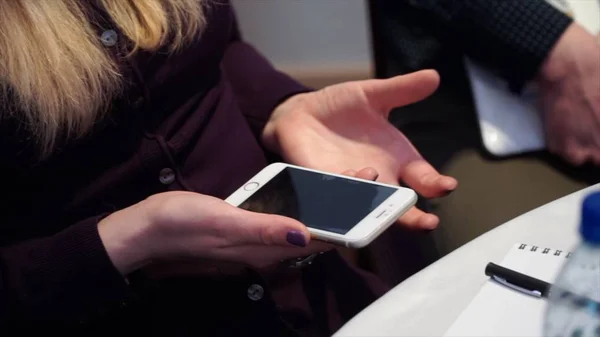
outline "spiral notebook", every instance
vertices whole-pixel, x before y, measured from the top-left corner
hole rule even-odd
[[[493,281],[488,280],[466,309],[461,314],[451,327],[447,330],[445,336],[495,336],[542,336],[542,324],[547,300],[526,295],[501,285]],[[571,253],[565,250],[528,244],[517,244],[510,250],[502,261],[486,261],[481,269],[483,275],[486,262],[493,262],[522,273],[552,283]]]

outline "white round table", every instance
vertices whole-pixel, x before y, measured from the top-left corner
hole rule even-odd
[[[484,269],[489,261],[501,261],[508,251],[517,243],[535,244],[541,246],[570,248],[577,243],[580,206],[584,196],[593,191],[600,190],[600,183],[554,201],[522,215],[492,230],[468,243],[401,283],[356,316],[338,331],[334,336],[442,336],[460,314],[468,305],[486,281]]]

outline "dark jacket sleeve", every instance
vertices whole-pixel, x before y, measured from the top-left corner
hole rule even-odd
[[[18,323],[49,321],[69,323],[88,320],[114,304],[127,298],[129,290],[125,280],[116,269],[109,258],[98,234],[97,225],[100,217],[93,217],[80,222],[50,237],[36,239],[0,248],[0,327]]]
[[[382,20],[402,20],[402,16],[406,16],[405,10],[413,12],[416,24],[420,24],[422,29],[430,32],[446,45],[453,44],[459,47],[471,58],[492,68],[511,83],[512,88],[517,90],[537,73],[538,69],[566,28],[572,22],[571,18],[543,0],[416,0],[390,1],[373,0]]]
[[[237,24],[234,18],[230,42],[222,61],[222,67],[232,87],[238,103],[242,112],[246,117],[256,135],[260,135],[274,108],[286,99],[296,94],[309,91],[310,89],[300,84],[285,74],[276,70],[269,61],[254,48],[242,40]]]

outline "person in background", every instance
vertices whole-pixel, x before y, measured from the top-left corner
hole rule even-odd
[[[383,247],[396,247],[378,256],[404,256],[409,253],[412,259],[381,260],[374,261],[383,277],[391,283],[397,283],[424,266],[492,228],[536,207],[591,184],[600,182],[600,45],[597,38],[556,8],[543,0],[485,0],[457,1],[453,0],[393,1],[370,0],[370,8],[377,77],[384,78],[426,68],[434,68],[441,73],[442,85],[434,95],[420,103],[394,110],[390,120],[404,132],[422,154],[438,169],[459,179],[462,188],[446,198],[429,202],[423,201],[419,204],[439,216],[443,225],[431,234],[409,233],[396,229],[387,236],[396,245],[379,245]],[[512,90],[518,94],[529,81],[537,83],[541,91],[540,101],[549,150],[506,158],[495,158],[484,150],[463,62],[465,55],[478,62],[508,81]]]
[[[33,330],[78,335],[251,336],[326,336],[388,289],[378,278],[347,263],[332,246],[311,241],[306,226],[289,218],[251,212],[228,205],[222,200],[275,158],[298,165],[396,184],[401,181],[427,197],[440,197],[457,188],[456,179],[438,174],[387,119],[390,109],[423,100],[439,86],[438,73],[428,70],[384,80],[351,81],[312,92],[278,71],[239,36],[233,11],[227,1],[171,0],[65,0],[43,1],[14,0],[0,2],[0,175],[4,178],[0,194],[0,327],[3,335],[29,335]],[[417,229],[435,229],[439,218],[414,208],[399,220],[404,226]],[[289,260],[319,252],[324,252],[303,268],[288,268]]]

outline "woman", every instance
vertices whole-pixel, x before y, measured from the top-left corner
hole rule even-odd
[[[13,0],[0,3],[0,81],[2,89],[0,136],[3,210],[0,215],[0,323],[21,333],[32,327],[84,335],[115,333],[175,335],[328,335],[385,290],[377,279],[345,263],[335,250],[322,254],[305,268],[288,268],[285,260],[332,249],[322,244],[311,243],[306,227],[292,219],[250,212],[230,206],[221,200],[268,163],[269,158],[281,157],[291,163],[373,179],[377,170],[381,181],[397,184],[400,179],[430,198],[454,189],[457,182],[434,171],[386,120],[389,108],[420,100],[437,88],[438,74],[428,71],[387,80],[346,83],[313,93],[272,68],[255,50],[240,40],[230,6],[225,1],[201,3],[197,0],[66,0],[44,1]],[[415,209],[402,219],[404,224],[416,228],[434,228],[438,219]]]

